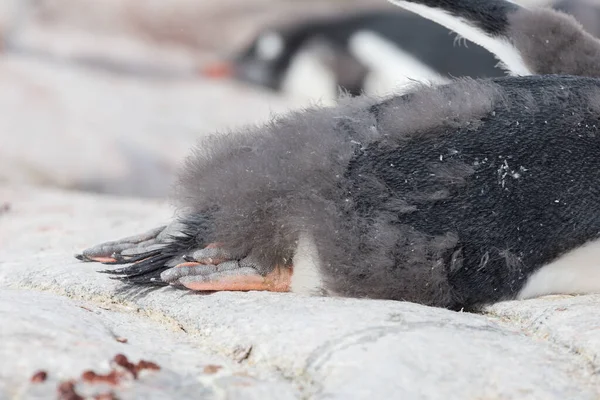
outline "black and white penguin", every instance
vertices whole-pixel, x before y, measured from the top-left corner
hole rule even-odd
[[[600,41],[583,31],[572,17],[547,9],[526,9],[504,0],[393,0],[398,5],[438,22],[492,51],[515,76],[476,80],[463,78],[446,85],[420,87],[407,94],[381,100],[359,97],[342,101],[337,107],[315,108],[275,119],[262,127],[202,138],[183,168],[175,195],[179,215],[172,223],[140,235],[95,246],[78,255],[78,259],[128,266],[107,271],[130,285],[171,285],[196,290],[265,290],[401,300],[454,309],[471,308],[508,299],[521,299],[556,293],[588,293],[600,291],[600,105]]]
[[[296,24],[290,27],[267,29],[256,37],[251,44],[229,63],[211,65],[205,68],[206,75],[231,76],[239,80],[289,94],[317,99],[337,99],[341,89],[351,95],[368,94],[387,94],[392,91],[399,92],[408,84],[415,81],[439,83],[448,83],[452,77],[493,77],[506,75],[503,71],[496,67],[497,61],[493,55],[476,45],[468,46],[465,41],[460,40],[447,29],[433,22],[408,12],[396,12],[388,10],[324,18]]]

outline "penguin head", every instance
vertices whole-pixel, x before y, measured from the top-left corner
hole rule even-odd
[[[271,28],[265,30],[257,35],[250,44],[236,54],[223,61],[211,64],[202,69],[202,75],[212,78],[231,78],[243,82],[277,91],[281,89],[283,81],[289,67],[304,41],[304,37],[297,32],[286,32],[282,29]]]
[[[299,97],[329,101],[338,97],[340,87],[352,95],[360,94],[367,70],[365,66],[348,51],[347,44],[321,27],[325,23],[305,22],[289,27],[277,29],[273,28],[265,30],[256,36],[248,46],[227,62],[214,64],[203,70],[205,76],[231,78],[246,83]]]
[[[273,29],[269,29],[259,34],[248,47],[233,59],[232,64],[232,69],[233,77],[241,81],[265,87],[275,90],[280,90],[284,75],[294,55],[295,49],[292,48],[293,43],[287,43],[291,40],[283,32]]]

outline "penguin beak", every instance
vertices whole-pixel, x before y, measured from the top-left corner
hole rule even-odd
[[[265,87],[272,89],[276,89],[279,83],[277,75],[272,70],[272,66],[260,61],[241,59],[236,59],[231,61],[219,61],[207,64],[199,70],[200,75],[209,79],[232,79],[254,85]]]
[[[231,62],[221,61],[219,62],[210,63],[200,69],[200,74],[205,77],[212,79],[228,79],[234,77],[235,73],[234,65]]]

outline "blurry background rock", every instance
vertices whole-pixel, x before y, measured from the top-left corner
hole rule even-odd
[[[217,2],[209,0],[173,0],[166,2],[158,0],[141,1],[133,0],[108,0],[100,2],[92,0],[6,0],[18,2],[21,8],[27,8],[26,25],[35,25],[46,30],[60,29],[71,29],[82,33],[100,35],[123,35],[144,41],[171,45],[175,44],[194,49],[221,51],[243,43],[255,32],[257,27],[276,22],[291,22],[301,18],[319,15],[330,15],[372,8],[391,9],[395,8],[384,1],[374,4],[368,0],[328,0],[324,1],[262,0],[243,1],[237,0],[224,0]]]
[[[39,184],[127,195],[162,197],[167,194],[177,168],[199,135],[231,129],[244,124],[264,121],[274,114],[312,103],[305,98],[292,98],[230,81],[210,81],[198,75],[198,68],[204,63],[233,53],[249,43],[264,26],[283,25],[318,16],[330,16],[369,10],[393,9],[385,1],[359,0],[296,1],[290,0],[222,0],[218,2],[206,0],[139,1],[135,0],[3,0],[0,4],[0,35],[3,51],[0,56],[0,182]],[[545,0],[522,0],[539,3]]]

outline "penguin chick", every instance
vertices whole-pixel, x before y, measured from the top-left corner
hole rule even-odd
[[[600,289],[600,271],[597,267],[600,195],[589,183],[600,180],[598,126],[600,114],[600,81],[586,77],[530,77],[475,81],[465,80],[372,104],[363,99],[331,109],[316,109],[291,115],[259,129],[202,139],[180,176],[181,184],[176,196],[183,214],[169,227],[84,251],[81,259],[134,264],[110,272],[130,283],[178,284],[194,290],[257,290],[319,292],[335,295],[403,300],[456,309],[500,300],[552,293],[576,293]],[[542,284],[534,277],[572,257],[578,257],[577,250],[591,253],[580,265],[559,267],[552,280]],[[312,261],[295,264],[301,246],[308,247]]]
[[[472,308],[497,301],[556,293],[600,292],[600,193],[593,183],[600,181],[600,80],[587,76],[512,76],[483,80],[462,79],[446,85],[419,88],[410,93],[381,100],[358,97],[331,108],[315,108],[278,118],[262,127],[203,137],[183,167],[175,195],[179,215],[173,223],[137,236],[95,246],[77,256],[81,260],[130,265],[107,272],[132,285],[174,285],[196,290],[268,290],[401,300],[453,309]],[[554,11],[526,10],[505,1],[396,1],[442,22],[451,22],[467,33],[476,34],[516,73],[537,73],[549,65],[536,59],[530,41],[542,44],[547,37],[560,38],[560,32],[570,35],[571,45],[563,49],[561,40],[554,41],[568,56],[556,60],[556,67],[570,73],[588,71],[570,60],[579,48],[588,67],[600,46],[571,19]],[[536,26],[542,31],[525,36]],[[547,53],[558,51],[548,44]]]
[[[585,30],[596,37],[600,37],[600,5],[597,0],[559,0],[553,2],[552,7],[555,9],[566,13],[572,15],[581,23]]]

